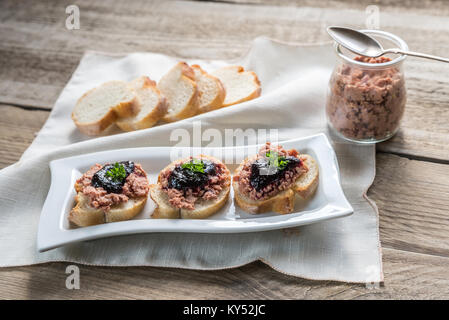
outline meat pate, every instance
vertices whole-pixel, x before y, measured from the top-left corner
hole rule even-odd
[[[221,191],[230,185],[230,174],[225,165],[220,162],[211,160],[210,158],[195,158],[191,157],[187,160],[179,162],[174,166],[171,166],[161,171],[159,178],[162,189],[167,195],[169,199],[169,203],[173,206],[180,209],[194,210],[196,202],[200,200],[212,200],[217,198]],[[195,165],[200,166],[195,169]],[[185,164],[193,164],[190,166]]]
[[[308,169],[296,149],[286,150],[281,146],[273,146],[268,141],[259,151],[257,155],[244,163],[238,175],[235,175],[233,179],[238,182],[239,189],[241,193],[253,200],[265,200],[291,187],[300,176],[308,171]]]
[[[89,204],[93,207],[105,211],[109,211],[111,207],[127,201],[131,198],[146,197],[149,190],[149,185],[145,171],[142,169],[141,165],[132,163],[132,171],[126,171],[126,177],[120,187],[120,192],[111,192],[95,183],[95,176],[99,171],[106,167],[111,165],[107,164],[105,165],[95,164],[75,182],[75,190],[85,195],[89,198]]]
[[[400,121],[403,115],[406,101],[406,93],[404,77],[397,66],[390,66],[379,69],[369,69],[368,67],[354,66],[345,63],[339,66],[331,77],[326,109],[328,120],[337,131],[347,138],[357,140],[382,140],[394,134],[399,126]],[[373,58],[358,56],[354,60],[365,63],[375,64],[388,62],[392,59],[385,57]]]

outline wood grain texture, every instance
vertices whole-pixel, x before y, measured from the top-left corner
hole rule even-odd
[[[36,135],[43,125],[49,115],[49,111],[32,110],[28,110],[12,106],[0,104],[0,169],[17,161],[34,139]]]
[[[441,256],[449,257],[449,165],[413,160],[389,154],[377,154],[376,159],[377,163],[376,178],[368,194],[376,203],[380,211],[380,234],[383,247]]]
[[[65,289],[65,262],[26,267],[0,269],[0,298],[63,299],[99,299],[108,298],[141,299],[200,299],[207,298],[230,299],[308,299],[449,298],[449,198],[449,109],[446,104],[449,91],[449,66],[419,59],[407,59],[406,66],[408,103],[400,132],[392,139],[378,146],[376,179],[368,194],[377,203],[380,213],[380,232],[384,257],[385,285],[379,289],[368,289],[361,285],[353,285],[324,281],[311,281],[283,275],[258,262],[236,269],[216,271],[201,271],[160,268],[113,268],[81,266],[81,290]],[[253,38],[262,35],[286,41],[308,43],[327,41],[325,26],[335,24],[364,27],[365,7],[373,1],[363,0],[336,1],[330,0],[277,1],[259,0],[227,0],[223,3],[182,1],[131,1],[108,0],[103,2],[76,1],[81,11],[81,29],[70,31],[65,28],[65,7],[73,1],[5,1],[0,2],[0,109],[0,168],[17,161],[50,114],[43,110],[27,110],[16,106],[50,109],[76,67],[85,50],[116,52],[150,51],[185,57],[224,59],[234,58],[246,52]],[[446,1],[388,0],[374,2],[381,9],[381,28],[403,37],[412,49],[445,56],[449,50],[449,5]]]
[[[234,58],[245,53],[255,37],[262,35],[286,41],[305,43],[329,41],[324,27],[333,24],[348,25],[348,19],[354,27],[363,27],[365,22],[365,2],[353,1],[289,1],[285,3],[262,1],[263,5],[181,1],[133,1],[125,4],[116,0],[110,0],[92,4],[87,1],[79,1],[81,21],[81,29],[69,31],[65,27],[65,7],[70,1],[59,1],[57,6],[53,1],[34,2],[9,0],[0,2],[0,103],[51,108],[60,92],[72,74],[85,50],[116,52],[151,51],[184,57],[211,58],[220,59]],[[409,100],[401,131],[395,138],[379,146],[380,150],[416,156],[427,155],[443,161],[449,161],[449,145],[447,97],[449,93],[449,65],[416,59],[408,59],[406,72]],[[381,27],[402,37],[408,42],[410,47],[430,53],[443,55],[449,52],[449,19],[447,14],[449,6],[439,1],[426,6],[420,1],[386,1],[377,3],[381,11]]]
[[[65,270],[69,263],[52,263],[27,267],[0,269],[0,299],[18,298],[23,299],[429,299],[436,298],[445,299],[449,298],[449,279],[448,258],[413,253],[391,249],[383,249],[386,281],[380,288],[369,288],[360,284],[349,284],[327,281],[313,281],[287,276],[273,270],[261,262],[257,262],[235,269],[212,271],[185,270],[166,268],[140,267],[96,267],[80,265],[80,290],[68,290],[65,285],[66,277]]]
[[[376,5],[382,8],[390,10],[396,9],[401,11],[405,9],[423,12],[426,11],[431,13],[444,15],[448,13],[449,9],[445,0],[363,0],[346,0],[342,1],[336,0],[206,0],[213,2],[232,3],[241,5],[245,5],[249,4],[254,5],[285,6],[296,6],[339,9],[347,8],[356,9],[364,9],[370,5]],[[205,0],[197,0],[201,2]]]

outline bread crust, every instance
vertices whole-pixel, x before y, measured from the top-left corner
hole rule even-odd
[[[193,70],[187,63],[183,62],[179,62],[174,68],[181,65],[181,77],[182,81],[189,82],[194,91],[189,100],[182,110],[174,114],[170,114],[168,113],[164,116],[163,121],[168,122],[172,122],[188,118],[193,116],[198,113],[199,103],[199,94],[196,82],[195,81],[195,75]]]
[[[166,99],[161,93],[157,87],[156,82],[152,80],[147,77],[143,77],[134,80],[134,82],[143,79],[142,89],[152,90],[158,95],[159,99],[157,105],[153,108],[151,112],[149,113],[143,118],[138,121],[133,121],[129,119],[124,118],[123,120],[119,118],[116,122],[117,126],[121,129],[125,131],[131,131],[149,128],[155,125],[167,112],[168,107]]]
[[[140,110],[141,103],[139,98],[137,94],[133,88],[130,89],[134,92],[134,97],[131,101],[125,102],[120,103],[112,109],[117,113],[117,117],[129,117],[134,115],[138,113]]]
[[[319,167],[317,161],[311,156],[306,154],[301,156],[305,164],[309,169],[309,173],[301,176],[297,180],[294,186],[295,191],[301,198],[306,199],[310,198],[315,192],[318,186],[319,182]]]
[[[90,136],[94,136],[99,135],[110,126],[114,124],[114,123],[118,117],[114,110],[110,109],[106,115],[98,121],[94,122],[87,123],[79,122],[77,120],[74,116],[73,111],[71,117],[78,129],[83,133]]]
[[[121,102],[115,106],[111,106],[106,114],[100,119],[96,121],[92,122],[79,122],[75,115],[75,110],[80,102],[85,99],[96,90],[97,90],[102,86],[109,83],[114,82],[112,81],[101,84],[101,86],[91,89],[86,92],[78,99],[74,109],[71,114],[71,117],[78,129],[83,133],[90,136],[94,136],[100,134],[109,127],[114,124],[119,117],[128,117],[133,115],[140,110],[140,101],[134,89],[131,87],[127,88],[133,93],[133,97],[130,100]]]
[[[199,65],[196,64],[191,66],[193,69],[197,69],[201,73],[203,77],[206,77],[213,81],[216,84],[218,92],[214,99],[208,104],[203,106],[199,105],[198,113],[203,113],[215,110],[221,108],[225,99],[226,95],[226,91],[221,81],[216,77],[208,73],[202,69]]]
[[[145,205],[148,197],[129,198],[128,202],[132,202],[132,206],[129,206],[129,203],[121,204],[112,206],[110,210],[106,212],[101,209],[96,209],[90,206],[88,197],[80,192],[79,191],[75,197],[76,205],[70,212],[68,218],[70,222],[79,227],[83,227],[101,224],[105,223],[123,221],[131,219],[141,212]]]
[[[157,219],[176,219],[180,218],[180,209],[174,207],[169,204],[167,193],[163,192],[160,184],[151,184],[150,187],[150,196],[157,206],[150,217]]]
[[[243,66],[228,66],[227,67],[223,67],[223,69],[227,68],[230,69],[237,68],[237,73],[244,73],[251,74],[253,78],[253,80],[256,86],[256,89],[247,96],[242,98],[238,100],[227,103],[223,102],[222,107],[225,107],[240,103],[254,99],[260,96],[261,94],[261,84],[259,79],[256,73],[252,71],[245,71]]]
[[[204,208],[192,210],[182,209],[180,210],[180,214],[181,218],[186,219],[205,219],[211,216],[216,212],[222,208],[227,202],[229,197],[230,191],[230,182],[229,185],[224,188],[220,193],[216,201],[211,202],[211,204],[204,207]]]

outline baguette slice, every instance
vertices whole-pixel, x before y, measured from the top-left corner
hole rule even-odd
[[[222,106],[224,107],[232,105],[253,99],[260,96],[261,92],[260,82],[256,74],[251,71],[244,71],[243,66],[227,66],[229,67],[224,67],[212,72],[212,75],[218,78],[222,83],[226,92],[226,96]]]
[[[112,222],[122,221],[131,219],[137,215],[143,208],[147,200],[147,197],[132,198],[127,201],[113,207],[108,211],[106,212],[100,209],[97,209],[89,205],[89,198],[79,191],[75,198],[77,204],[71,211],[69,215],[69,221],[78,226],[82,227]]]
[[[151,184],[150,187],[150,196],[157,205],[156,208],[152,214],[152,218],[163,219],[176,219],[181,218],[180,211],[182,211],[178,208],[174,207],[169,203],[169,199],[167,193],[164,192],[160,184]]]
[[[158,178],[158,183],[156,184],[150,185],[150,197],[154,200],[157,205],[157,207],[153,213],[151,218],[175,219],[179,218],[188,219],[204,219],[209,217],[223,207],[229,198],[231,181],[230,172],[227,171],[228,180],[225,186],[216,199],[206,200],[199,199],[195,204],[195,210],[180,209],[173,206],[169,203],[169,199],[166,192],[163,191],[160,183],[160,175]],[[179,164],[189,160],[190,158],[176,160],[163,169],[164,172],[167,169],[172,169]],[[195,158],[207,159],[213,162],[219,162],[219,160],[213,157],[204,155],[195,156]]]
[[[225,90],[221,82],[218,78],[211,75],[206,72],[198,65],[192,65],[192,69],[194,70],[195,74],[195,80],[197,84],[200,96],[199,97],[199,113],[202,113],[214,110],[222,107],[226,94]]]
[[[247,197],[238,190],[238,182],[233,182],[235,201],[237,205],[247,212],[254,214],[262,213],[271,211],[276,213],[285,214],[293,212],[294,206],[295,194],[292,189],[287,189],[273,197],[266,200],[260,201],[253,200]]]
[[[140,111],[134,116],[118,119],[116,123],[118,127],[125,131],[130,131],[143,129],[151,127],[165,115],[167,111],[167,105],[165,97],[162,96],[154,81],[145,76],[142,76],[132,81],[130,84],[136,91],[141,103]]]
[[[299,196],[304,199],[310,198],[314,193],[317,188],[319,181],[319,167],[317,163],[313,157],[309,155],[305,154],[300,156],[303,161],[308,169],[307,173],[300,176],[296,181],[294,189]]]
[[[296,193],[304,199],[308,198],[313,194],[317,187],[319,178],[319,170],[316,161],[309,155],[300,155],[301,159],[304,159],[305,165],[309,170],[298,178],[292,187],[279,193],[271,198],[264,200],[254,200],[241,193],[238,185],[238,181],[233,181],[234,195],[236,203],[245,211],[255,214],[259,213],[270,212],[270,211],[282,214],[285,214],[293,212]],[[245,162],[243,162],[235,171],[234,175],[238,175],[242,169]],[[250,158],[244,161],[251,161],[253,158]]]
[[[136,114],[140,108],[140,101],[134,89],[125,82],[119,81],[111,81],[105,83],[100,86],[90,90],[83,95],[77,102],[72,113],[72,118],[79,130],[85,134],[90,135],[98,135],[115,122],[118,117],[127,117]]]
[[[164,192],[159,184],[154,184],[150,186],[150,196],[155,201],[158,206],[154,211],[151,218],[162,219],[205,219],[209,217],[219,210],[227,202],[230,191],[230,187],[223,189],[219,194],[217,199],[208,201],[200,200],[195,203],[195,209],[193,210],[180,209],[174,207],[169,203],[167,194]]]
[[[199,93],[195,79],[195,75],[193,69],[184,62],[180,62],[173,67],[170,71],[161,78],[158,84],[158,87],[163,96],[167,99],[168,105],[167,115],[162,119],[167,122],[171,122],[184,119],[196,115],[198,111]]]

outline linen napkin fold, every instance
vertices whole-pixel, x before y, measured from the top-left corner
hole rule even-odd
[[[354,209],[354,215],[291,229],[239,234],[215,234],[159,233],[122,236],[78,243],[41,253],[36,251],[36,239],[39,216],[50,185],[49,161],[79,154],[120,148],[154,146],[174,146],[178,142],[172,135],[174,129],[184,129],[192,135],[194,128],[200,126],[202,131],[212,128],[224,133],[226,129],[268,129],[277,129],[279,141],[327,131],[324,108],[328,80],[335,62],[331,44],[299,46],[280,43],[264,38],[256,38],[247,56],[233,61],[210,61],[187,59],[187,63],[199,63],[207,72],[231,64],[239,64],[257,73],[262,85],[262,96],[257,99],[204,114],[188,119],[139,131],[89,138],[78,132],[70,117],[75,101],[87,90],[109,80],[131,80],[141,75],[148,75],[155,81],[181,59],[153,53],[136,53],[125,55],[112,55],[90,52],[85,54],[72,77],[58,99],[46,123],[20,161],[0,171],[0,266],[17,266],[53,261],[68,261],[81,264],[116,266],[156,266],[198,269],[217,269],[237,267],[259,259],[280,272],[304,278],[362,283],[383,281],[377,207],[365,195],[375,176],[375,146],[361,146],[334,140],[333,145],[337,153],[344,192]],[[256,144],[257,136],[246,136],[245,144]]]

